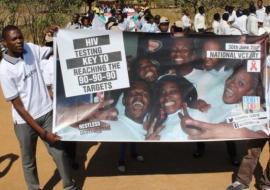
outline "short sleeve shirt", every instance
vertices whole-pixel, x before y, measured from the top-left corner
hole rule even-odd
[[[25,108],[34,119],[36,119],[42,116],[52,110],[52,102],[50,98],[45,84],[41,73],[40,64],[41,60],[47,58],[52,51],[52,49],[48,47],[42,47],[29,43],[24,43],[24,49],[23,58],[17,58],[4,54],[4,57],[1,62],[0,67],[0,77],[1,85],[5,99],[9,102],[19,96]],[[20,124],[26,123],[23,119],[14,108],[12,108],[12,113],[14,122]]]

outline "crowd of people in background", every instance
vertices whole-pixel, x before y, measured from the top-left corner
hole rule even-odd
[[[219,12],[213,14],[211,25],[207,25],[204,6],[200,6],[194,18],[191,18],[188,10],[181,10],[182,14],[177,21],[173,22],[165,15],[153,15],[149,7],[142,7],[130,5],[126,5],[122,7],[110,6],[103,4],[97,5],[84,14],[74,13],[70,22],[66,25],[65,29],[106,30],[136,32],[165,33],[171,33],[175,36],[183,36],[186,34],[212,33],[214,35],[247,35],[258,36],[270,33],[270,6],[265,6],[262,0],[258,0],[256,4],[252,1],[247,8],[228,6],[224,7],[224,11],[221,15]],[[240,165],[240,169],[235,182],[227,188],[230,190],[240,190],[247,189],[251,181],[252,175],[259,157],[261,151],[266,141],[250,141],[248,145],[248,155],[243,159],[252,160],[252,163],[245,162]],[[36,169],[31,173],[27,173],[27,163],[24,163],[26,180],[28,184],[28,189],[39,189],[39,183],[35,173]],[[119,163],[117,168],[121,172],[126,172],[125,157],[127,144],[123,143],[120,147]],[[9,31],[15,31],[16,37],[22,38],[21,31],[16,28],[11,27],[3,33],[4,41],[11,40],[12,33]],[[39,125],[44,125],[44,130],[39,129],[43,140],[47,142],[48,138],[52,139],[51,141],[57,140],[57,137],[50,133],[46,132],[46,125],[40,121]],[[229,144],[228,149],[232,164],[236,165],[240,164],[237,159],[236,150],[233,144]],[[69,143],[66,149],[71,152],[72,167],[75,168],[79,167],[75,160],[74,155],[76,151],[76,145],[73,143]],[[130,143],[131,156],[138,161],[144,161],[144,157],[137,152],[135,143]],[[61,171],[62,178],[66,180],[63,185],[72,189],[76,189],[70,175],[65,176],[64,171]],[[270,175],[268,162],[266,173],[264,177],[262,189],[265,190],[270,189],[269,175]],[[199,143],[193,157],[197,158],[202,156],[205,148],[204,144]],[[51,31],[46,32],[45,40],[48,46],[51,46],[52,37]],[[51,83],[53,68],[45,68],[51,76],[48,76],[49,84]],[[25,137],[27,132],[17,131],[18,137],[24,139],[29,137]],[[55,153],[54,157],[67,161],[64,155],[60,158],[61,151]],[[22,105],[21,102],[17,102],[12,99],[14,94],[10,94],[10,100],[19,107]],[[56,148],[49,143],[47,145],[49,151]],[[24,148],[25,154],[29,154],[33,157],[34,152],[26,152],[26,148]],[[47,96],[46,92],[44,92],[48,102],[51,104],[51,100]],[[66,167],[59,164],[58,168],[64,170]],[[47,112],[45,117],[51,117],[51,112]],[[36,133],[34,142],[29,142],[34,144],[38,136]],[[1,48],[1,52],[5,50],[10,47]],[[16,56],[18,52],[9,51]],[[23,52],[21,50],[18,55],[21,56]],[[253,166],[246,169],[248,164]],[[28,47],[33,49],[37,46]],[[22,121],[21,126],[25,126]]]
[[[149,7],[142,7],[130,5],[127,5],[123,7],[109,6],[105,4],[98,5],[83,15],[73,14],[72,21],[65,27],[69,29],[77,29],[81,28],[90,29],[101,29],[137,32],[152,32],[157,33],[164,32],[179,33],[177,32],[190,33],[196,33],[211,32],[217,35],[240,35],[244,34],[253,35],[261,35],[270,32],[270,5],[264,6],[262,0],[258,0],[256,4],[251,0],[249,7],[245,8],[241,7],[235,7],[230,5],[224,6],[224,13],[217,12],[213,14],[210,25],[207,25],[205,9],[203,6],[198,7],[197,13],[195,15],[192,19],[187,9],[181,10],[182,14],[177,21],[171,23],[166,15],[153,15]]]

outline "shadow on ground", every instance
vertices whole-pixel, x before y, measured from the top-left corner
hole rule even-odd
[[[11,153],[4,155],[0,157],[0,164],[2,164],[2,163],[7,161],[7,165],[6,163],[3,168],[0,172],[0,178],[4,177],[8,172],[11,169],[12,165],[19,157],[18,155]]]
[[[218,142],[210,143],[206,143],[206,150],[204,156],[198,159],[193,158],[192,154],[195,150],[195,143],[137,143],[137,151],[144,156],[146,162],[140,163],[130,157],[128,150],[126,158],[127,170],[123,175],[135,175],[160,174],[199,173],[232,171],[235,167],[230,164],[229,156],[226,151],[226,146],[224,142]],[[95,154],[89,162],[85,172],[92,176],[109,176],[120,175],[117,169],[117,165],[120,143],[102,143]],[[245,151],[242,147],[244,146],[243,142],[239,142],[237,143],[239,158],[243,155]],[[84,152],[79,150],[79,154]]]
[[[127,168],[126,172],[122,173],[117,170],[117,166],[119,155],[119,151],[120,143],[100,143],[102,144],[83,142],[77,143],[77,161],[81,167],[74,171],[74,177],[79,188],[82,189],[86,178],[91,177],[122,176],[135,175],[168,174],[182,174],[205,173],[229,172],[233,171],[234,173],[237,171],[238,167],[231,164],[226,148],[225,142],[207,142],[204,156],[200,158],[196,159],[192,156],[196,146],[195,143],[137,143],[137,151],[144,156],[145,160],[143,163],[134,160],[127,152],[126,161]],[[44,187],[44,190],[52,189],[53,186],[61,179],[57,171],[54,174]],[[245,145],[245,141],[237,141],[237,148],[239,161],[246,152]],[[261,166],[259,165],[256,171],[258,178],[261,176],[262,170]],[[89,151],[92,151],[93,157],[87,158]]]
[[[86,159],[85,155],[94,144],[88,143],[79,143],[77,153],[77,159],[81,167],[82,166],[86,165],[86,168],[80,167],[75,173],[76,179],[78,186],[82,188],[87,177],[96,177],[130,175],[140,175],[163,174],[175,174],[210,173],[231,171],[236,172],[238,167],[231,164],[226,148],[225,142],[206,142],[206,149],[203,157],[196,159],[192,156],[196,146],[195,143],[137,143],[137,151],[144,156],[145,160],[143,163],[136,161],[127,153],[126,160],[126,164],[127,168],[126,172],[122,173],[117,170],[117,166],[119,155],[119,151],[120,143],[101,143],[93,157],[88,160]],[[246,152],[245,145],[245,141],[237,141],[237,150],[239,161],[242,157]],[[262,172],[259,166],[256,171],[258,176],[260,176]]]

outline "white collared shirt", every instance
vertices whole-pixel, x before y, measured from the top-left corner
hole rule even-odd
[[[142,27],[141,32],[148,32],[155,33],[159,30],[156,24],[155,23],[149,24],[151,23],[144,23]]]
[[[159,136],[160,134],[160,140],[163,141],[188,141],[188,134],[184,132],[181,126],[181,120],[178,114],[182,110],[179,110],[174,113],[168,115],[166,119],[162,125],[164,125],[164,128],[160,131]],[[201,114],[201,112],[195,109],[189,108],[187,108],[187,111],[190,117],[200,121],[206,122],[207,121],[203,114]]]
[[[223,122],[225,119],[225,114],[226,114],[228,110],[227,106],[224,107],[224,103],[222,99],[224,89],[224,85],[227,78],[232,74],[232,70],[228,70],[226,71],[225,72],[224,67],[219,69],[218,71],[214,69],[208,71],[196,69],[195,69],[190,73],[184,76],[185,78],[191,82],[196,89],[197,90],[198,98],[199,99],[203,100],[207,103],[211,105],[210,109],[206,112],[200,112],[196,115],[202,115],[208,122],[212,123],[216,123]]]
[[[258,33],[258,21],[256,15],[253,13],[252,13],[248,16],[247,23],[247,31],[249,35],[256,35],[257,37]]]
[[[78,22],[79,23],[71,23],[71,22],[67,24],[65,28],[68,29],[81,29],[82,28],[82,24]]]
[[[187,15],[183,15],[181,19],[182,21],[183,29],[188,28],[192,27],[191,26],[191,22],[190,19]]]
[[[265,16],[264,23],[263,25],[268,33],[270,33],[270,14],[269,14]]]
[[[219,22],[215,20],[212,22],[212,26],[214,34],[218,35],[220,32],[219,33],[220,26],[220,22]]]
[[[261,35],[265,35],[263,34],[267,33],[266,29],[263,27],[259,27],[258,32],[259,37]]]
[[[229,12],[229,17],[228,21],[231,22],[235,22],[237,15],[236,17],[236,12],[234,9],[231,14]]]
[[[1,86],[5,97],[8,102],[14,99],[19,96],[25,108],[34,119],[36,119],[44,115],[52,110],[52,102],[43,79],[42,74],[40,67],[40,63],[42,59],[46,58],[51,53],[52,49],[48,47],[41,47],[31,43],[24,43],[24,49],[23,58],[17,58],[11,57],[5,54],[1,62],[0,67],[0,74]],[[15,123],[21,124],[26,122],[24,120],[13,107],[12,109],[13,119]]]
[[[194,25],[196,33],[197,31],[198,33],[199,29],[206,29],[205,21],[205,17],[204,13],[203,15],[199,13],[198,12],[195,16],[194,21]]]
[[[220,24],[220,28],[219,29],[220,35],[231,35],[231,30],[230,26],[227,22],[227,21],[222,20]]]
[[[247,34],[247,17],[246,15],[242,15],[242,16],[236,18],[235,22],[233,23],[233,27],[234,26],[240,29],[242,33],[243,34]]]
[[[40,66],[44,80],[45,84],[48,86],[52,86],[54,81],[54,61],[53,56],[49,56],[51,57],[49,59],[45,59],[41,60],[40,65]]]
[[[265,7],[263,6],[261,9],[257,9],[256,12],[256,16],[258,20],[264,21],[266,15],[265,11]]]
[[[165,121],[162,125],[166,126],[161,130],[159,134],[160,136],[160,140],[163,141],[178,141],[182,140],[183,141],[188,140],[188,135],[182,130],[181,125],[181,120],[178,115],[178,113],[179,111],[176,112],[168,115]]]

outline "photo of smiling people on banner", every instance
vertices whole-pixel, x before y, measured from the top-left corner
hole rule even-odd
[[[269,136],[268,120],[265,105],[264,77],[265,43],[266,37],[231,36],[195,35],[176,37],[166,33],[155,33],[151,34],[139,33],[129,33],[123,32],[123,38],[117,40],[123,40],[124,49],[120,49],[122,58],[110,58],[114,65],[117,65],[116,69],[124,64],[127,69],[126,73],[129,78],[130,88],[112,89],[83,95],[90,97],[91,101],[78,101],[78,98],[84,100],[83,96],[66,97],[63,82],[57,81],[56,112],[55,119],[55,130],[64,140],[87,141],[149,142],[153,141],[164,142],[184,142],[193,141],[262,138]],[[68,70],[75,68],[72,72],[87,74],[78,77],[88,77],[89,83],[80,83],[82,87],[91,83],[93,74],[85,72],[91,70],[97,73],[102,72],[101,77],[105,77],[112,67],[108,67],[107,62],[93,62],[91,66],[81,64],[87,70],[76,70],[77,65],[73,64]],[[102,66],[101,71],[93,70],[95,64]],[[62,66],[57,68],[57,75],[63,73]],[[77,98],[76,102],[66,103],[68,99]],[[106,44],[102,46],[105,52],[105,46],[111,42],[106,38]],[[119,73],[116,80],[120,82],[121,74]],[[75,61],[80,65],[79,57]],[[115,38],[112,34],[109,38]],[[119,59],[123,62],[118,63]],[[80,36],[75,37],[81,39]]]
[[[183,130],[187,131],[190,139],[226,139],[249,138],[267,138],[269,135],[269,129],[266,124],[268,123],[267,114],[259,111],[263,111],[260,105],[258,105],[258,110],[253,109],[249,109],[245,110],[243,107],[243,102],[245,96],[247,98],[251,96],[254,98],[256,97],[260,100],[262,93],[262,85],[258,73],[252,73],[246,71],[246,65],[244,65],[234,70],[234,72],[226,81],[223,96],[223,100],[226,104],[230,104],[234,106],[234,107],[228,115],[227,119],[227,123],[217,124],[206,123],[201,121],[195,120],[187,114],[180,117],[183,119]],[[193,134],[194,129],[198,131]],[[258,104],[261,104],[259,101]]]

